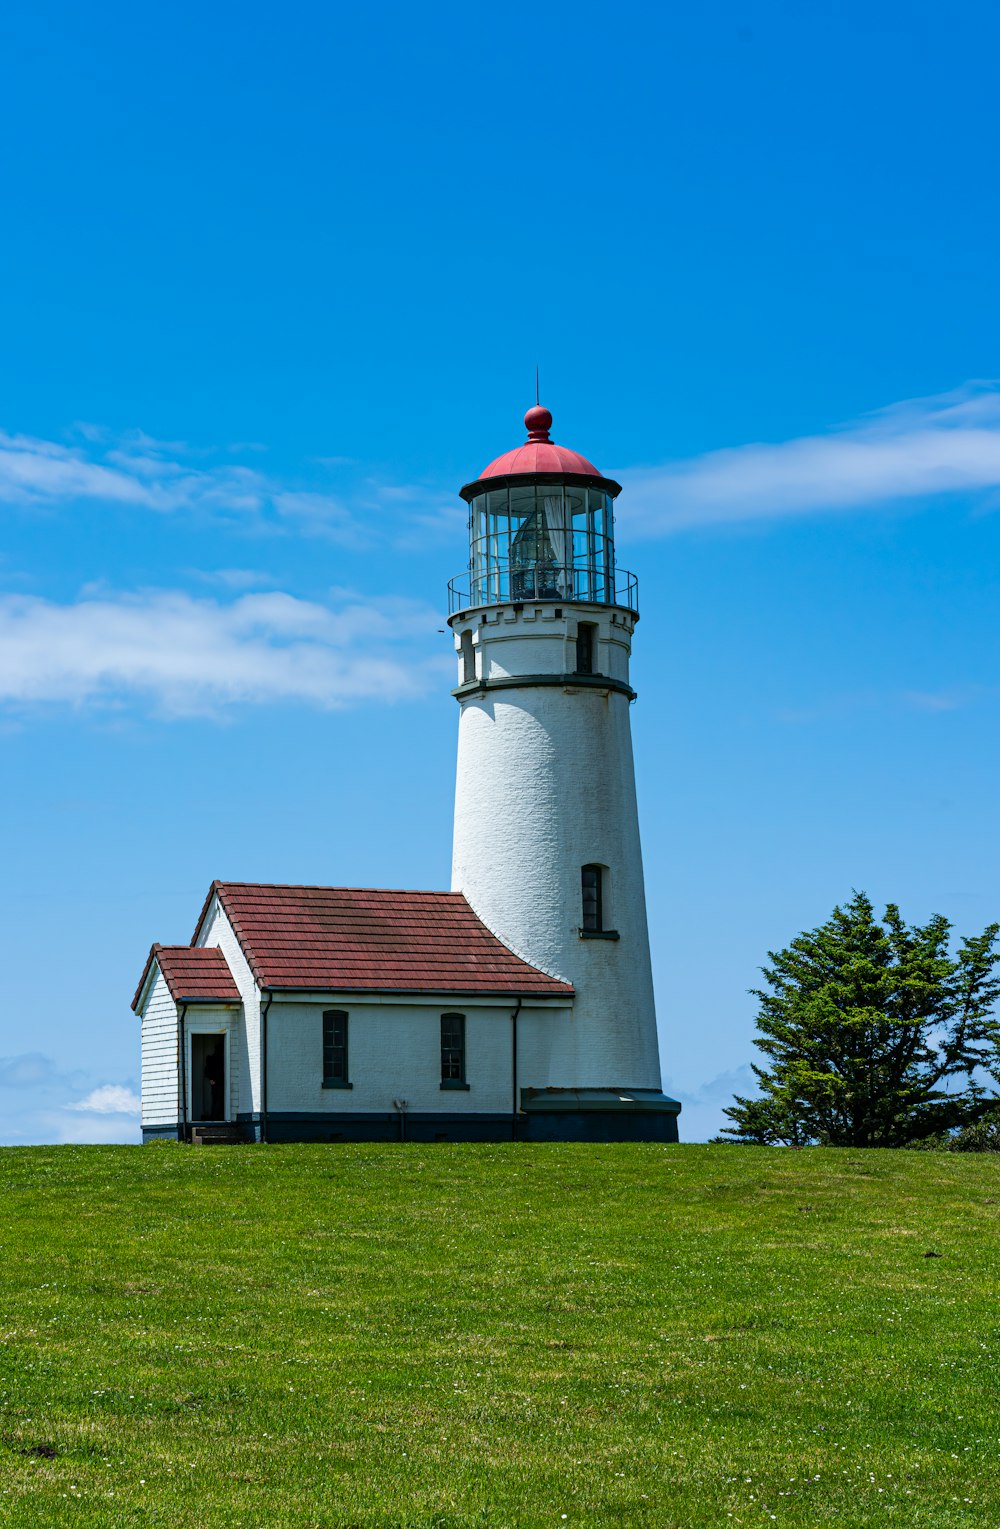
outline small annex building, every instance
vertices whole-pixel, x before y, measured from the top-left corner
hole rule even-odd
[[[351,1140],[374,1139],[549,1139],[677,1141],[680,1105],[662,1092],[630,725],[632,641],[639,618],[637,578],[616,563],[613,505],[621,487],[581,455],[550,440],[551,413],[538,404],[525,415],[528,441],[495,459],[459,491],[468,509],[468,563],[448,586],[459,717],[451,892],[400,891],[215,881],[187,946],[153,944],[132,1005],[141,1023],[143,1139]]]
[[[574,989],[523,962],[490,933],[461,894],[216,882],[211,887],[189,947],[153,945],[132,1004],[142,1020],[142,1122],[144,1139],[188,1137],[198,1124],[236,1124],[248,1140],[297,1140],[490,1138],[513,1134],[517,1110],[512,1012],[517,1009],[517,1045],[533,1074],[544,1062],[547,1028],[568,1013]]]

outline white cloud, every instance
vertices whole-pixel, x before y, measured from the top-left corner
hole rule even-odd
[[[3,1097],[0,1112],[0,1145],[18,1145],[67,1142],[138,1142],[141,1138],[139,1123],[140,1101],[132,1083],[95,1085],[93,1076],[78,1067],[61,1068],[54,1059],[36,1052],[0,1058],[0,1093]]]
[[[211,714],[229,706],[293,701],[330,709],[372,699],[382,702],[417,698],[438,683],[448,659],[431,657],[413,641],[437,630],[438,616],[431,608],[398,598],[366,599],[344,596],[332,608],[278,592],[248,594],[227,603],[174,591],[152,591],[134,594],[98,595],[65,604],[19,595],[0,596],[0,703],[120,704],[127,699],[145,699],[167,715]]]
[[[137,1094],[129,1088],[121,1085],[106,1084],[93,1089],[83,1100],[65,1106],[72,1111],[101,1115],[123,1115],[134,1116],[140,1114],[141,1102]]]
[[[974,382],[952,393],[899,403],[825,435],[794,439],[776,444],[758,443],[711,452],[694,459],[654,467],[623,470],[618,474],[626,489],[621,502],[621,516],[633,534],[662,535],[692,527],[847,509],[955,492],[980,492],[1000,488],[1000,383]]]

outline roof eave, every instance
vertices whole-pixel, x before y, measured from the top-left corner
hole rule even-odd
[[[175,1003],[190,1006],[211,1006],[223,1008],[240,1008],[243,1000],[239,998],[213,996],[181,994],[174,996]]]
[[[430,987],[372,987],[361,985],[287,985],[271,984],[264,982],[262,992],[276,995],[294,994],[354,993],[375,996],[420,996],[450,998],[464,997],[473,998],[499,998],[566,1001],[575,997],[575,989],[568,985],[555,991],[541,991],[524,987],[476,989],[466,987],[456,988]]]
[[[154,965],[158,967],[157,954],[159,947],[159,942],[154,942],[150,949],[140,980],[131,1004],[132,1011],[139,1014],[146,998],[147,989],[151,982]]]
[[[563,484],[600,489],[616,498],[621,492],[622,486],[615,480],[601,475],[545,470],[540,471],[499,474],[474,480],[464,485],[459,491],[460,497],[469,502],[478,495],[489,490],[512,486],[526,486],[532,484]]]

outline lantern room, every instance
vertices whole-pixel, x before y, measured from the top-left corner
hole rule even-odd
[[[487,605],[549,601],[619,605],[636,610],[637,597],[634,577],[615,568],[612,507],[621,485],[605,477],[583,456],[550,440],[552,415],[538,404],[524,415],[528,441],[492,461],[476,480],[459,491],[469,505],[470,559],[468,571],[450,582],[450,613]]]

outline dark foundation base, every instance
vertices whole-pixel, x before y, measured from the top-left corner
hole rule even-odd
[[[640,1141],[674,1143],[678,1141],[677,1117],[681,1105],[654,1091],[576,1090],[522,1090],[524,1107],[517,1115],[478,1113],[386,1113],[268,1112],[265,1137],[270,1143],[323,1142],[409,1141],[423,1143],[443,1142],[562,1141],[617,1142]],[[259,1115],[240,1115],[237,1122],[247,1142],[261,1142],[265,1135]],[[143,1142],[182,1139],[182,1129],[177,1124],[143,1128]]]

